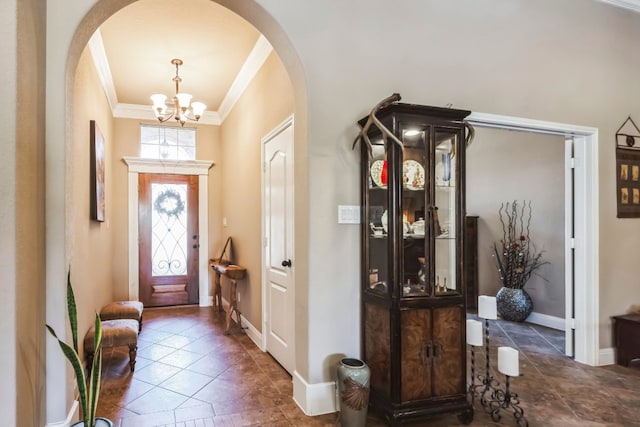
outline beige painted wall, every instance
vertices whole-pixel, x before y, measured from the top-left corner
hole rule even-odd
[[[221,133],[223,144],[222,156],[220,161],[222,173],[222,216],[227,218],[227,227],[222,230],[223,237],[231,236],[233,247],[233,261],[247,268],[247,276],[238,287],[241,295],[239,309],[252,325],[261,331],[262,327],[261,316],[262,245],[261,208],[261,138],[292,114],[294,109],[292,87],[285,69],[276,54],[272,53],[224,122]],[[220,248],[214,240],[212,248]]]
[[[3,155],[0,171],[0,233],[3,237],[0,247],[0,270],[3,278],[0,287],[0,339],[3,344],[0,360],[0,416],[4,425],[26,425],[40,426],[44,424],[45,392],[44,362],[45,358],[44,338],[45,298],[44,201],[44,130],[45,56],[43,27],[46,19],[46,5],[39,0],[4,2],[0,26],[0,50],[5,52],[0,70],[0,93],[4,104],[0,109],[3,119],[0,125],[0,145]]]
[[[113,276],[111,263],[113,234],[112,227],[114,188],[112,184],[113,174],[113,166],[112,155],[114,143],[113,132],[113,118],[88,49],[82,53],[76,73],[73,106],[73,149],[72,156],[75,166],[70,172],[72,194],[68,195],[72,200],[70,213],[73,226],[71,246],[71,279],[78,308],[78,336],[83,337],[93,323],[94,315],[104,305],[112,301]],[[104,138],[105,144],[105,203],[106,209],[104,222],[93,221],[90,217],[90,159],[89,120],[95,120]]]
[[[127,165],[122,161],[123,157],[138,157],[139,153],[140,133],[141,120],[129,119],[115,119],[114,132],[114,147],[112,159],[113,167],[113,234],[114,238],[112,254],[113,283],[113,300],[124,300],[129,298],[128,257],[128,172]],[[221,224],[220,213],[221,184],[219,167],[215,164],[209,171],[209,197],[207,202],[209,206],[209,215],[208,219],[210,246],[218,244]],[[221,145],[220,140],[220,128],[216,126],[197,125],[197,141],[196,156],[198,160],[211,160],[215,162],[220,156]]]
[[[493,256],[493,242],[502,238],[502,227],[499,221],[498,211],[502,202],[530,200],[532,205],[531,237],[538,250],[544,250],[544,259],[550,263],[541,267],[538,272],[544,279],[535,275],[528,281],[525,289],[531,296],[534,303],[534,312],[564,318],[564,151],[564,137],[484,128],[477,128],[475,139],[467,151],[467,211],[469,215],[479,215],[478,226],[479,294],[495,295],[501,286]]]

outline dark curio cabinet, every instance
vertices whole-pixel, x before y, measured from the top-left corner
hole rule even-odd
[[[380,131],[372,126],[368,132],[371,145],[361,143],[362,241],[362,277],[361,298],[362,356],[371,369],[370,407],[393,425],[425,419],[439,414],[455,412],[463,423],[472,422],[473,410],[466,395],[466,306],[463,273],[464,260],[463,241],[465,218],[464,180],[466,127],[463,121],[470,111],[396,103],[378,110],[376,117],[403,143],[402,147],[388,138],[384,140]],[[358,122],[362,128],[366,122],[365,118]]]

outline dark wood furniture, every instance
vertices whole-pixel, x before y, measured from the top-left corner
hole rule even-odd
[[[237,325],[242,329],[240,316],[241,314],[238,308],[237,289],[237,281],[243,279],[246,275],[246,268],[239,265],[233,264],[228,260],[224,260],[225,253],[231,242],[231,237],[228,237],[221,254],[219,258],[210,259],[209,264],[215,273],[214,280],[214,301],[213,310],[217,312],[223,311],[222,305],[221,288],[221,276],[226,276],[231,282],[229,300],[229,307],[226,316],[226,323],[225,336],[230,333],[232,315],[235,313]]]
[[[362,357],[371,369],[370,409],[380,414],[393,426],[451,412],[458,413],[461,421],[470,423],[474,413],[466,394],[466,304],[463,268],[464,264],[463,238],[465,223],[464,175],[465,155],[465,127],[463,120],[470,111],[392,103],[375,115],[403,144],[403,149],[389,137],[384,138],[373,125],[368,132],[371,146],[361,140],[362,248],[361,325],[362,335]],[[364,128],[365,118],[358,122]]]
[[[465,284],[467,309],[477,309],[478,293],[478,216],[466,216],[465,220],[464,243],[464,264],[463,273]]]
[[[629,366],[632,362],[636,366],[640,360],[640,312],[631,314],[616,316],[612,317],[613,321],[614,337],[614,346],[616,349],[616,363],[625,366]]]

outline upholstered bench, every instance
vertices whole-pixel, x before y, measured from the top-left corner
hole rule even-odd
[[[138,329],[139,325],[137,321],[132,319],[118,319],[114,320],[101,321],[102,329],[102,337],[101,348],[109,348],[123,346],[129,346],[129,359],[130,371],[133,372],[135,367],[135,362],[137,351],[137,347]],[[84,337],[84,349],[87,360],[87,368],[90,372],[92,366],[95,351],[94,346],[94,339],[95,331],[93,325]]]
[[[138,331],[142,331],[142,326],[143,312],[144,308],[143,303],[138,301],[119,301],[105,305],[100,312],[100,317],[102,321],[121,319],[130,319],[137,320],[139,325]]]

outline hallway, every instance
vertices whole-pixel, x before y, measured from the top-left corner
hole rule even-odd
[[[228,336],[223,335],[224,315],[212,312],[210,307],[145,309],[143,329],[140,335],[135,374],[130,375],[128,365],[128,352],[126,348],[110,349],[104,352],[103,383],[98,414],[114,421],[115,427],[162,427],[330,426],[338,425],[336,413],[307,418],[293,401],[291,377],[267,354],[260,351],[246,335],[236,332]],[[520,349],[520,377],[511,381],[512,392],[520,394],[522,407],[531,427],[602,426],[640,426],[640,398],[632,390],[640,390],[640,370],[617,366],[591,367],[579,364],[561,355],[563,333],[525,323],[520,324],[498,320],[491,322],[491,346],[510,345]],[[516,426],[511,414],[505,411],[500,422],[494,423],[476,400],[476,414],[471,426]],[[459,425],[456,416],[446,416],[419,425],[435,427]],[[370,414],[368,426],[385,426],[384,422]],[[484,367],[483,351],[476,351],[476,367]],[[492,367],[496,368],[495,347],[491,354]]]

